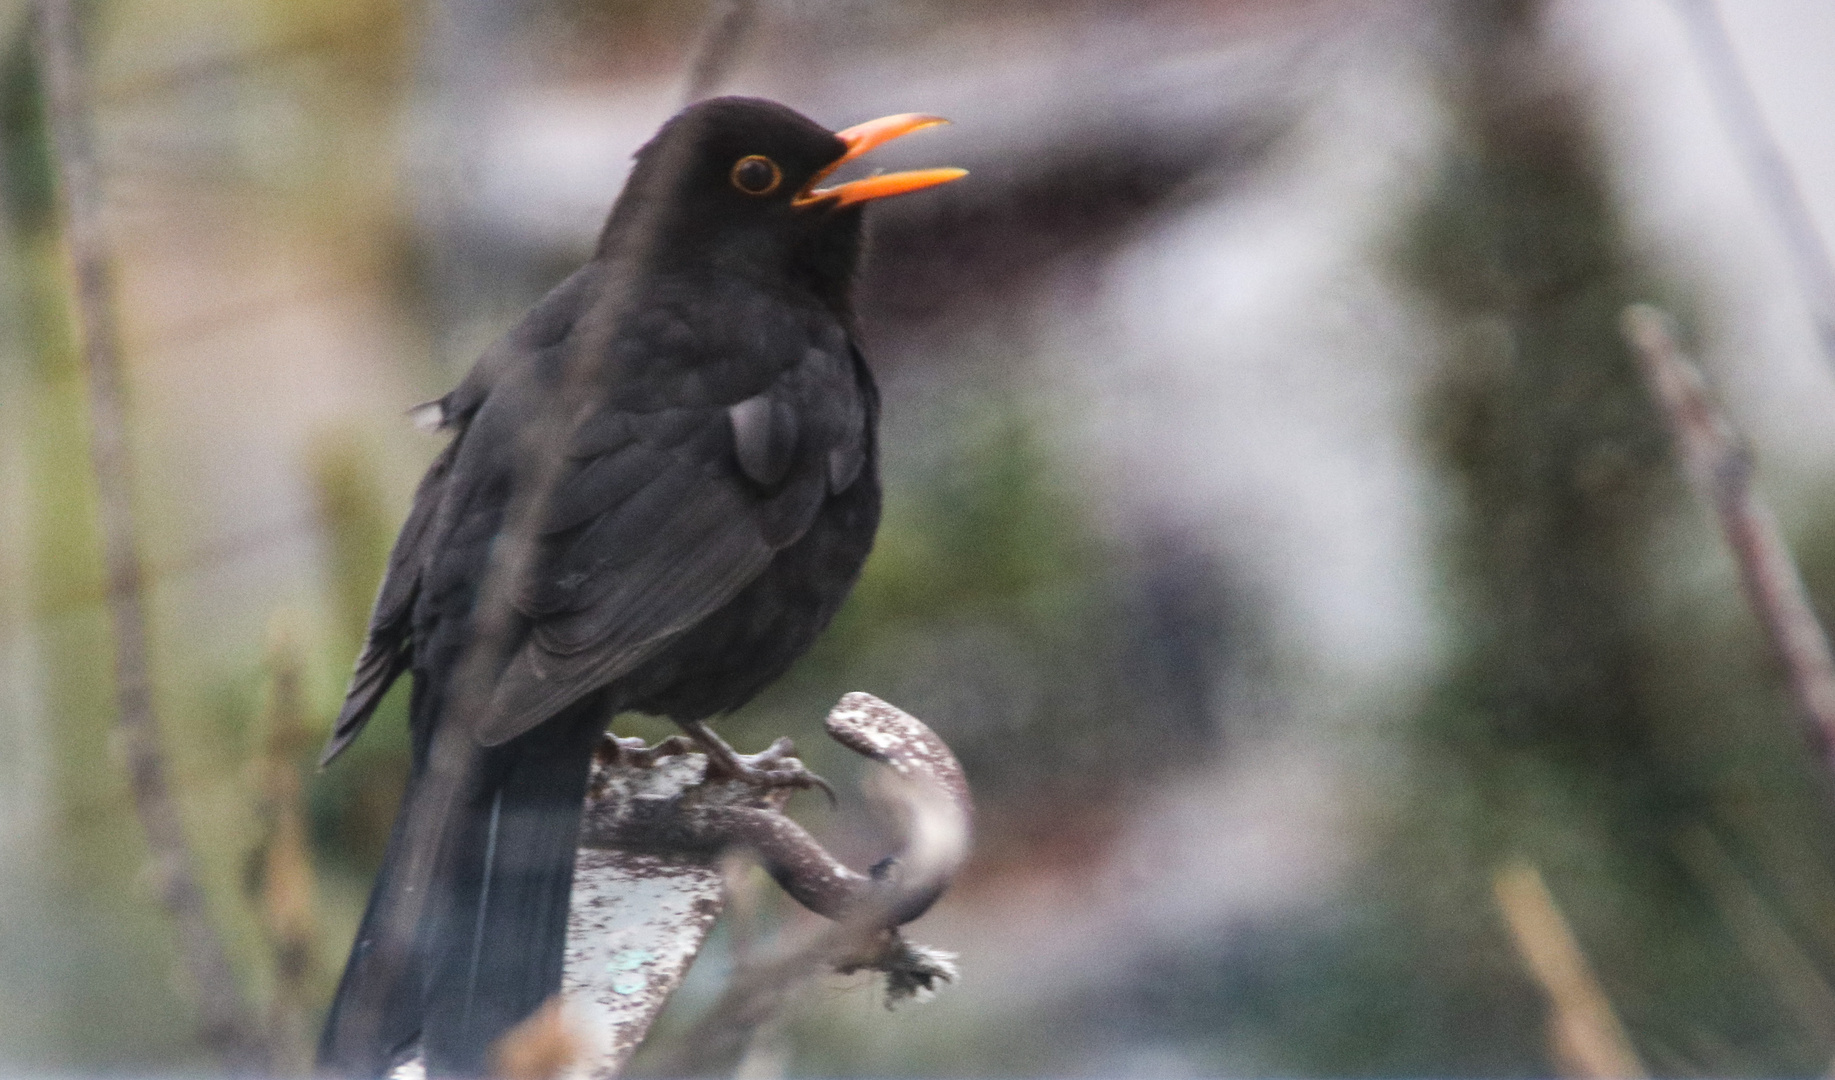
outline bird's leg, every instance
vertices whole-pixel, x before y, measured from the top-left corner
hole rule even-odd
[[[834,790],[826,780],[806,768],[794,755],[794,745],[788,737],[780,737],[762,753],[742,756],[702,721],[678,721],[691,739],[708,756],[708,776],[736,779],[761,788],[787,787],[822,790],[832,806],[839,804]]]

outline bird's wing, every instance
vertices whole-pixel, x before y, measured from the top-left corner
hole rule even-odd
[[[361,731],[384,694],[410,662],[408,643],[412,604],[419,589],[420,577],[434,530],[432,525],[445,490],[458,443],[455,439],[434,461],[418,486],[411,510],[395,542],[372,612],[365,641],[357,661],[341,710],[320,760],[321,767],[337,756]]]
[[[506,335],[486,351],[460,385],[446,395],[413,410],[433,422],[430,426],[458,429],[459,434],[434,461],[420,483],[409,514],[395,542],[345,700],[319,764],[327,764],[358,736],[386,691],[411,662],[409,641],[414,601],[421,588],[422,574],[440,537],[440,508],[447,494],[466,425],[498,379],[519,362],[536,362],[558,347],[581,312],[590,301],[603,273],[598,263],[590,263],[555,286]]]
[[[531,573],[517,595],[517,608],[531,623],[530,634],[500,676],[488,715],[477,737],[488,746],[519,735],[580,697],[627,673],[674,639],[725,605],[809,528],[829,489],[836,459],[861,443],[865,414],[847,358],[813,350],[761,394],[731,406],[700,406],[640,412],[606,410],[584,421],[571,440],[568,460],[548,502]]]

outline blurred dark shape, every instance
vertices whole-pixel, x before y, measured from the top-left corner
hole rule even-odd
[[[0,155],[0,175],[4,176],[5,205],[13,230],[26,235],[51,226],[55,193],[39,76],[27,35],[20,33],[11,37],[0,55],[0,136],[5,150]]]
[[[1143,541],[1133,550],[1132,595],[1124,600],[1127,653],[1121,671],[1144,706],[1162,717],[1151,726],[1178,754],[1204,748],[1216,738],[1220,703],[1217,696],[1233,664],[1248,660],[1244,653],[1257,637],[1253,628],[1236,625],[1246,619],[1253,606],[1233,599],[1216,559],[1204,550],[1197,537],[1163,530]]]
[[[1234,179],[1263,158],[1286,128],[1286,117],[1272,101],[1246,102],[1218,90],[1219,64],[1123,79],[1113,72],[1091,71],[1088,91],[1012,109],[994,121],[949,131],[950,158],[969,170],[973,181],[942,189],[931,200],[890,203],[873,220],[859,294],[861,318],[879,340],[937,324],[957,327],[1036,304],[1044,289],[1080,267],[1094,269],[1129,240],[1200,201],[1215,198]],[[897,154],[888,153],[888,167],[900,167]]]

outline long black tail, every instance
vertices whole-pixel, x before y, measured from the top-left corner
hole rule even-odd
[[[486,1072],[490,1045],[560,988],[575,851],[591,756],[604,727],[582,708],[554,718],[522,737],[496,748],[479,747],[463,791],[444,803],[445,827],[410,964],[378,962],[377,934],[390,923],[390,908],[404,902],[402,872],[413,815],[432,812],[423,769],[413,775],[318,1048],[320,1070],[349,1077],[381,1076],[419,1045],[431,1075],[476,1076]]]

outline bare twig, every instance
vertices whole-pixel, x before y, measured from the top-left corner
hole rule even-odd
[[[1781,536],[1773,514],[1752,489],[1752,458],[1734,430],[1710,398],[1699,370],[1680,352],[1668,316],[1653,307],[1635,304],[1624,312],[1623,328],[1638,357],[1647,383],[1661,408],[1699,496],[1716,511],[1725,539],[1739,568],[1746,595],[1784,665],[1789,686],[1810,727],[1811,742],[1826,762],[1835,746],[1835,662],[1794,561]]]
[[[1518,859],[1498,871],[1494,879],[1494,895],[1526,965],[1548,998],[1550,1053],[1565,1076],[1629,1079],[1648,1075],[1570,927],[1535,866]]]
[[[64,229],[74,277],[76,330],[87,375],[92,454],[114,642],[118,722],[136,808],[145,832],[157,891],[177,929],[179,955],[197,997],[203,1042],[234,1068],[256,1071],[265,1063],[226,953],[210,919],[163,760],[153,702],[145,611],[142,603],[121,366],[113,321],[114,297],[98,172],[89,134],[89,97],[71,0],[37,0],[34,50],[44,82],[48,123],[56,151]]]
[[[690,104],[712,95],[728,78],[756,21],[758,0],[712,0],[701,34],[690,62],[683,104]]]
[[[1674,0],[1690,32],[1713,97],[1764,203],[1775,219],[1788,248],[1820,342],[1828,359],[1835,363],[1835,265],[1779,142],[1766,122],[1759,101],[1743,73],[1737,54],[1714,0]]]
[[[274,990],[268,1011],[267,1038],[272,1066],[283,1074],[305,1075],[311,1067],[309,983],[316,967],[315,884],[307,837],[299,764],[315,735],[307,729],[300,650],[284,624],[277,622],[270,639],[266,748],[259,761],[259,811],[267,829],[259,853],[258,905],[274,964]]]

